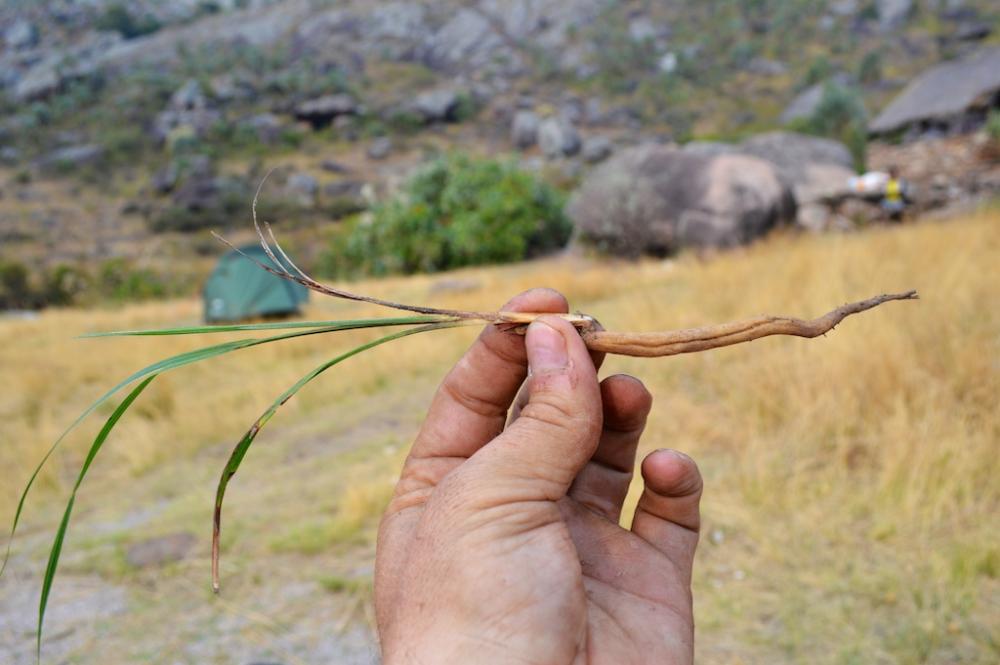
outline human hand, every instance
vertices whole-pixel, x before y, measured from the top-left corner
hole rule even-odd
[[[532,324],[524,337],[489,326],[441,384],[380,525],[375,574],[375,604],[385,665],[408,663],[691,663],[693,658],[693,625],[690,583],[693,557],[698,538],[701,476],[690,457],[659,449],[641,463],[645,486],[630,531],[617,524],[632,474],[639,439],[651,406],[651,396],[637,379],[619,374],[598,383],[599,356],[592,359],[575,328],[558,317],[546,317]],[[537,289],[514,298],[504,309],[535,312],[567,312],[566,300],[554,291]],[[525,388],[506,428],[507,413],[523,383]]]

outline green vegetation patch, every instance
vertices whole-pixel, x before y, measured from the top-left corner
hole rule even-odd
[[[511,163],[458,156],[436,159],[411,179],[400,196],[375,208],[372,220],[357,220],[346,232],[335,239],[324,260],[326,272],[338,275],[432,272],[465,266],[512,262],[540,255],[562,247],[570,238],[571,224],[563,212],[564,197],[562,193]]]

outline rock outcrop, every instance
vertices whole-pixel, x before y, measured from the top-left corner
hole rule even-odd
[[[673,147],[647,144],[622,151],[595,169],[571,198],[567,211],[576,226],[577,237],[614,253],[628,256],[668,253],[684,247],[707,248],[731,247],[747,243],[794,218],[795,203],[790,190],[775,167],[762,159],[742,154],[701,155]]]
[[[814,231],[825,230],[837,221],[834,210],[838,203],[850,195],[849,180],[854,174],[853,159],[847,147],[837,141],[788,132],[769,132],[754,136],[739,145],[739,151],[765,160],[774,165],[791,189],[797,204],[796,222],[800,227]]]
[[[871,123],[869,128],[872,133],[883,134],[909,129],[920,131],[931,129],[966,131],[981,124],[989,109],[1000,105],[1000,47],[980,49],[966,58],[940,64],[927,70],[912,81]]]

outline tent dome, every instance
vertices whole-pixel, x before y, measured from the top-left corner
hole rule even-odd
[[[250,245],[239,249],[245,256],[233,250],[221,257],[203,288],[204,317],[206,322],[213,323],[238,321],[257,317],[285,315],[297,313],[301,304],[308,300],[308,289],[301,285],[279,277],[262,269],[247,257],[269,266],[276,267],[259,245]]]

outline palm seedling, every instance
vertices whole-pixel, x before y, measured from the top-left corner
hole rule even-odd
[[[318,282],[299,268],[277,242],[268,224],[257,221],[255,200],[253,220],[261,245],[274,265],[254,261],[262,269],[328,296],[378,305],[406,313],[397,317],[366,319],[221,325],[95,333],[86,337],[179,335],[282,330],[277,334],[230,341],[175,355],[140,369],[111,388],[87,408],[50,447],[34,471],[20,496],[0,574],[5,567],[27,495],[43,467],[67,434],[104,403],[130,386],[131,390],[115,408],[91,444],[75,482],[53,541],[43,579],[38,612],[37,650],[40,646],[45,611],[77,493],[100,449],[120,419],[155,378],[168,371],[244,349],[299,337],[370,328],[395,328],[393,332],[346,351],[316,367],[278,396],[239,439],[221,473],[215,497],[212,545],[212,589],[219,591],[219,545],[223,499],[227,488],[260,431],[281,406],[318,375],[353,356],[407,336],[466,325],[493,325],[512,334],[523,333],[527,325],[541,314],[502,311],[490,312],[462,311],[398,303],[344,291]],[[893,300],[917,299],[915,290],[902,293],[886,294],[842,306],[812,321],[770,315],[744,321],[669,332],[623,333],[603,330],[592,317],[582,314],[558,314],[573,324],[590,350],[621,355],[655,357],[702,351],[749,341],[771,335],[791,335],[810,338],[829,332],[844,318]]]

